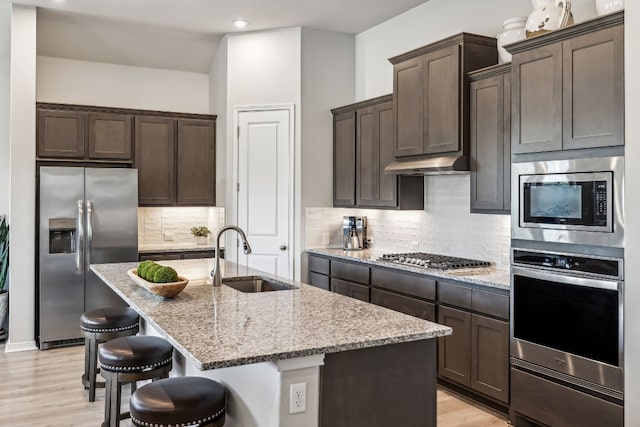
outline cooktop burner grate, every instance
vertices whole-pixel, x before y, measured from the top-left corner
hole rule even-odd
[[[415,252],[411,253],[400,253],[384,254],[377,260],[421,267],[445,270],[454,269],[485,267],[491,266],[490,262],[461,258],[449,256],[425,253],[421,252]]]

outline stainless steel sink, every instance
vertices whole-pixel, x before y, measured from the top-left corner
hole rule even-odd
[[[297,287],[280,282],[262,278],[232,278],[230,279],[223,279],[222,284],[237,290],[241,292],[250,293],[266,292],[298,289]]]

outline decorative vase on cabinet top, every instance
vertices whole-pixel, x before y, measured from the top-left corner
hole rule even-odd
[[[503,46],[526,38],[525,29],[525,24],[528,18],[526,17],[509,18],[503,22],[503,31],[497,35],[497,44],[499,56],[502,63],[510,62],[512,58],[511,54],[506,51]]]
[[[527,39],[533,37],[571,25],[574,23],[573,17],[570,11],[570,0],[532,0],[532,4],[534,5],[534,9],[528,18],[525,26]]]
[[[624,9],[624,0],[595,0],[598,15],[603,15],[608,14]]]

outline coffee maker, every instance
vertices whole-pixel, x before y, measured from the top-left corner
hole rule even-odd
[[[367,217],[363,216],[343,216],[343,248],[346,250],[361,250],[367,248]]]

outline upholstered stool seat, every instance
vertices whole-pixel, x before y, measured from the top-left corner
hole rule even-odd
[[[103,344],[99,349],[99,359],[102,375],[106,381],[105,416],[104,426],[117,427],[121,419],[129,417],[129,413],[120,414],[121,394],[121,385],[128,383],[134,383],[141,380],[167,378],[172,367],[173,346],[163,338],[151,336],[130,336],[115,339]]]
[[[84,387],[89,390],[89,402],[95,401],[95,393],[96,387],[104,387],[104,383],[99,383],[96,381],[97,371],[97,354],[98,344],[117,338],[127,336],[136,335],[139,330],[139,317],[136,311],[127,307],[107,307],[84,312],[80,319],[81,329],[85,338],[85,367],[82,379]]]
[[[226,405],[226,391],[224,386],[213,380],[201,377],[174,377],[153,382],[142,387],[135,391],[130,400],[130,408],[131,418],[134,425],[143,427],[196,426],[218,427],[224,425]]]

